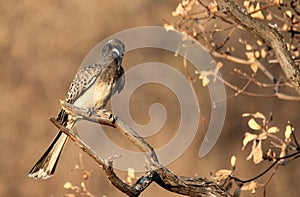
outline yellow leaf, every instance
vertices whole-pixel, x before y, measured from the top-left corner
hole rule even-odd
[[[262,58],[265,58],[267,54],[266,50],[264,49],[266,48],[262,48],[260,52]]]
[[[251,49],[252,51],[252,45],[248,44],[246,44],[246,50],[250,51]]]
[[[132,168],[128,168],[128,177],[131,177],[129,178],[134,179],[135,177],[135,170]]]
[[[255,51],[254,54],[256,59],[259,59],[260,57],[260,52],[259,51]]]
[[[207,74],[204,70],[204,72],[201,72],[200,76],[199,74],[199,79],[203,80],[202,81],[202,84],[204,88],[210,81],[208,77],[207,78]]]
[[[191,2],[188,0],[182,0],[182,2],[178,4],[178,5],[175,11],[173,12],[172,13],[173,16],[187,16],[187,14],[192,8],[193,3],[194,5],[194,1],[191,1]]]
[[[289,123],[286,127],[285,132],[285,140],[286,142],[290,142],[291,140],[291,136],[293,129],[293,128]]]
[[[270,128],[266,131],[269,133],[275,133],[279,132],[279,128],[275,126]]]
[[[257,64],[253,63],[250,65],[250,67],[254,74],[255,73],[256,73],[258,69],[258,68]]]
[[[208,10],[209,8],[210,12],[214,13],[218,11],[218,6],[216,2],[214,2],[216,1],[212,2],[208,5]]]
[[[253,17],[254,18],[255,18],[259,19],[264,20],[264,16],[261,11],[258,11],[250,15]],[[261,4],[257,3],[255,9],[253,10],[257,11],[255,10],[260,10],[260,5]]]
[[[69,182],[67,182],[62,186],[66,189],[71,189],[73,187],[71,183]]]
[[[246,132],[245,135],[243,142],[243,145],[242,150],[244,150],[244,149],[249,142],[257,138],[257,135],[255,134],[253,134]]]
[[[251,193],[255,193],[256,191],[255,190],[257,187],[257,183],[253,181],[249,183],[250,184],[244,185],[241,187],[241,190],[246,191],[251,191]]]
[[[244,113],[243,112],[242,117],[247,117],[251,116],[255,118],[260,118],[258,119],[266,120],[265,116],[261,113],[260,112],[256,112],[255,114],[248,113]]]
[[[253,162],[256,164],[261,163],[259,162],[263,161],[263,154],[261,144],[261,140],[260,140],[254,151],[253,156]]]
[[[232,171],[233,170],[222,169],[218,171],[215,173],[215,175],[214,179],[218,182],[220,182],[225,179],[230,175],[231,175]]]
[[[266,132],[263,132],[259,134],[257,139],[262,140],[264,140],[268,137]]]
[[[254,5],[252,4],[246,8],[248,12],[248,13],[252,13],[255,9],[254,10]]]
[[[234,169],[235,168],[236,162],[237,159],[235,155],[234,154],[231,158],[231,165]]]
[[[172,14],[173,16],[177,16],[184,15],[184,9],[182,4],[180,3],[179,3],[176,9],[176,11],[173,11]]]
[[[220,170],[215,173],[215,177],[211,177],[218,183],[219,183],[226,179],[230,174],[231,176],[232,171],[230,171],[232,170],[222,169]]]
[[[264,115],[262,113],[258,112],[257,112],[254,114],[253,115],[254,118],[259,118],[265,120],[266,119]]]
[[[174,30],[175,29],[173,25],[165,24],[164,23],[164,27],[167,32],[171,30]]]
[[[254,51],[249,51],[245,52],[245,54],[248,60],[251,62],[255,60],[255,56]]]
[[[289,27],[290,26],[286,23],[285,22],[281,29],[284,31],[288,31]]]
[[[85,184],[82,180],[81,185],[81,187],[84,188],[86,188]]]
[[[256,130],[260,130],[262,128],[260,124],[258,124],[254,118],[252,118],[248,121],[248,125],[251,129]]]
[[[282,144],[281,147],[281,151],[279,157],[281,158],[287,155],[287,146],[284,144]],[[284,165],[287,161],[287,159],[281,159],[279,162],[279,163]]]
[[[249,113],[244,113],[243,112],[242,117],[247,117],[252,115]]]
[[[252,150],[248,157],[247,156],[247,160],[251,160],[249,159],[253,158],[253,162],[256,164],[261,163],[259,162],[263,161],[263,154],[261,146],[261,141],[260,139],[257,145],[256,141],[253,141]]]
[[[257,40],[257,44],[260,46],[262,46],[263,42],[261,40]]]
[[[266,17],[266,19],[269,21],[273,19],[271,18],[273,18],[271,14],[268,14]]]
[[[222,62],[218,62],[217,64],[217,68],[220,69],[223,67],[223,63]]]
[[[291,18],[292,16],[292,12],[289,10],[288,10],[285,12],[288,17]]]
[[[243,4],[245,7],[248,7],[250,2],[247,0],[245,0]]]

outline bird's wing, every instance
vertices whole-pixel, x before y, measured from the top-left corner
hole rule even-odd
[[[74,79],[69,88],[66,99],[65,100],[70,103],[72,104],[86,91],[94,84],[97,78],[101,73],[103,69],[102,65],[98,64],[92,64],[90,65],[79,69],[79,70],[74,78]]]

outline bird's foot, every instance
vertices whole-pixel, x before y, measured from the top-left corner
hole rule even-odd
[[[111,120],[113,124],[115,123],[116,119],[116,118],[111,112],[104,109],[99,109],[101,110],[97,110],[96,113],[101,116],[105,116],[107,119]]]
[[[96,114],[96,111],[94,109],[90,108],[88,108],[87,111],[88,117],[92,117],[91,116]]]

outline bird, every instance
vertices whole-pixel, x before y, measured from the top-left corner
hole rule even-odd
[[[125,50],[125,45],[120,39],[111,39],[104,44],[100,53],[100,59],[98,63],[91,64],[86,66],[80,67],[69,87],[65,101],[77,107],[85,108],[94,112],[98,110],[103,110],[110,99],[116,92],[120,93],[124,86],[125,82],[124,70],[122,66],[122,61]],[[29,172],[28,176],[34,179],[49,179],[54,173],[63,148],[67,140],[68,136],[61,131],[60,130],[45,152]],[[58,115],[57,120],[68,129],[72,129],[75,123],[74,117],[70,116],[63,108]]]

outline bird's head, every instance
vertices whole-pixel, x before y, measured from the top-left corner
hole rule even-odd
[[[123,42],[118,39],[111,39],[106,43],[102,49],[102,53],[101,55],[102,59],[106,60],[107,61],[112,61],[117,60],[118,65],[121,66],[122,60],[122,58],[124,54],[125,50],[125,46]]]

